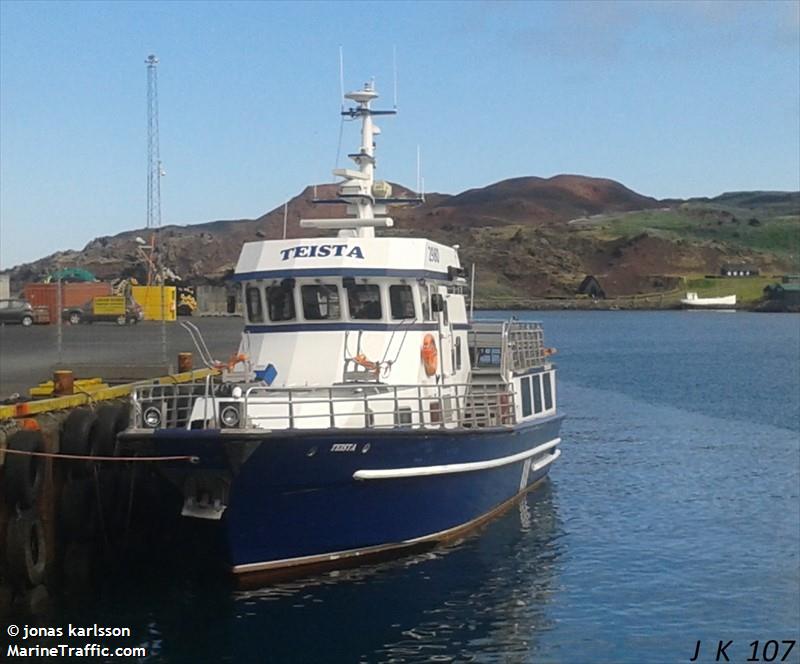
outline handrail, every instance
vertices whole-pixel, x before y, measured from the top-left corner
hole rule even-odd
[[[213,368],[214,362],[213,357],[210,352],[199,329],[195,324],[188,321],[183,321],[179,324],[187,331],[199,354],[202,362],[209,368]]]
[[[475,369],[480,371],[488,368],[477,363],[478,355],[476,351],[480,349],[498,349],[500,354],[499,364],[493,367],[495,371],[499,371],[502,375],[508,377],[511,372],[523,370],[545,364],[546,358],[542,326],[540,322],[512,320],[508,321],[476,321],[468,336],[468,342],[476,360]]]
[[[235,397],[220,392],[220,385],[207,378],[204,383],[139,388],[131,394],[135,407],[136,426],[143,425],[143,412],[154,405],[162,414],[163,426],[212,428],[225,427],[219,417],[220,401],[237,404],[241,415],[235,428],[301,429],[310,428],[350,429],[355,428],[467,428],[510,425],[516,422],[515,395],[512,385],[503,382],[494,384],[455,383],[451,384],[367,385],[356,387],[344,384],[340,386],[273,388],[262,385],[252,385]],[[202,398],[202,421],[191,418],[197,398]]]

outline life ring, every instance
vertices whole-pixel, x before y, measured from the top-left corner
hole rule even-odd
[[[30,508],[36,502],[43,479],[44,470],[42,457],[11,453],[6,456],[4,471],[4,487],[5,498],[10,508],[17,505],[24,509]],[[7,451],[34,452],[43,452],[43,437],[39,431],[27,430],[19,430],[8,438],[7,445]]]
[[[438,356],[435,341],[433,335],[429,333],[425,335],[421,351],[421,359],[427,376],[432,376],[437,372]]]
[[[369,360],[363,353],[358,353],[353,359],[355,363],[365,368],[369,371],[376,374],[380,371],[380,364]]]
[[[8,578],[21,585],[33,587],[39,585],[44,579],[46,564],[46,544],[44,530],[41,520],[32,510],[20,511],[17,516],[8,521],[6,540],[6,559],[9,573]]]

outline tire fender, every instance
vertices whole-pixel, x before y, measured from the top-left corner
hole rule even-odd
[[[82,541],[91,537],[94,527],[94,508],[96,503],[93,478],[86,478],[74,477],[68,479],[63,486],[58,506],[58,523],[61,534],[65,542],[76,541]]]
[[[20,512],[9,520],[6,537],[6,561],[8,566],[9,578],[19,585],[34,587],[42,583],[44,579],[46,568],[46,542],[42,522],[32,509]]]
[[[90,451],[90,436],[97,420],[95,413],[87,408],[77,408],[72,410],[64,421],[61,432],[60,445],[60,450],[62,454],[87,455]]]
[[[77,408],[72,410],[64,421],[62,426],[60,442],[60,450],[61,454],[86,456],[91,453],[90,438],[93,430],[96,426],[97,420],[95,412],[88,408]],[[86,475],[90,467],[89,462],[82,460],[71,460],[63,463],[65,477],[77,477]]]
[[[91,455],[102,456],[113,456],[116,445],[116,436],[129,425],[129,411],[123,404],[102,404],[96,411],[96,423],[89,433],[89,447]]]
[[[4,491],[7,504],[11,507],[18,505],[24,509],[32,507],[38,496],[44,476],[44,459],[40,457],[9,453],[7,452],[4,467]],[[38,452],[42,452],[44,447],[41,432],[32,430],[20,430],[10,436],[7,442],[7,451]]]

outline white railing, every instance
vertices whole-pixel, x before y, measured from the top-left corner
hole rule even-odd
[[[140,428],[317,429],[483,428],[493,426],[509,426],[515,423],[515,396],[509,384],[386,385],[340,386],[309,388],[271,388],[261,385],[244,386],[241,396],[234,396],[230,385],[221,386],[209,381],[204,383],[139,387],[132,394],[134,409],[134,426]],[[221,415],[226,407],[235,407],[238,413],[235,424],[227,427]],[[146,414],[154,410],[159,416],[148,425]]]
[[[507,384],[478,385],[464,384],[429,385],[401,385],[362,386],[358,388],[333,386],[324,388],[276,390],[262,387],[249,387],[244,398],[244,411],[250,424],[257,427],[299,429],[308,428],[407,428],[411,427],[464,428],[506,425],[514,424],[514,395]]]
[[[475,321],[468,335],[468,342],[474,362],[473,369],[480,373],[495,372],[505,376],[514,371],[521,371],[545,364],[547,355],[544,344],[543,329],[540,322],[508,321]]]

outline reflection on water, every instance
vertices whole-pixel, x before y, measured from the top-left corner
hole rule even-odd
[[[554,579],[560,553],[553,487],[548,481],[476,535],[452,546],[392,562],[236,595],[237,612],[243,619],[239,625],[245,632],[257,625],[271,624],[286,607],[304,611],[305,620],[321,633],[326,648],[316,653],[304,645],[302,660],[312,662],[317,655],[329,661],[337,654],[350,661],[444,661],[481,659],[481,654],[503,654],[505,661],[524,661],[536,650],[537,632],[550,628],[545,609],[557,585]],[[316,618],[331,620],[335,615],[334,633],[326,635]],[[281,655],[291,658],[292,652],[279,645]],[[341,633],[352,628],[353,634]]]
[[[558,575],[563,549],[563,527],[557,515],[557,491],[547,479],[518,504],[461,541],[428,552],[383,563],[282,583],[255,590],[236,590],[232,584],[191,563],[129,578],[124,574],[83,597],[64,597],[53,614],[39,617],[42,625],[107,622],[132,628],[133,638],[122,645],[141,645],[148,649],[148,662],[268,662],[481,661],[502,656],[503,661],[528,661],[537,652],[539,635],[553,627],[547,608],[559,587]]]

